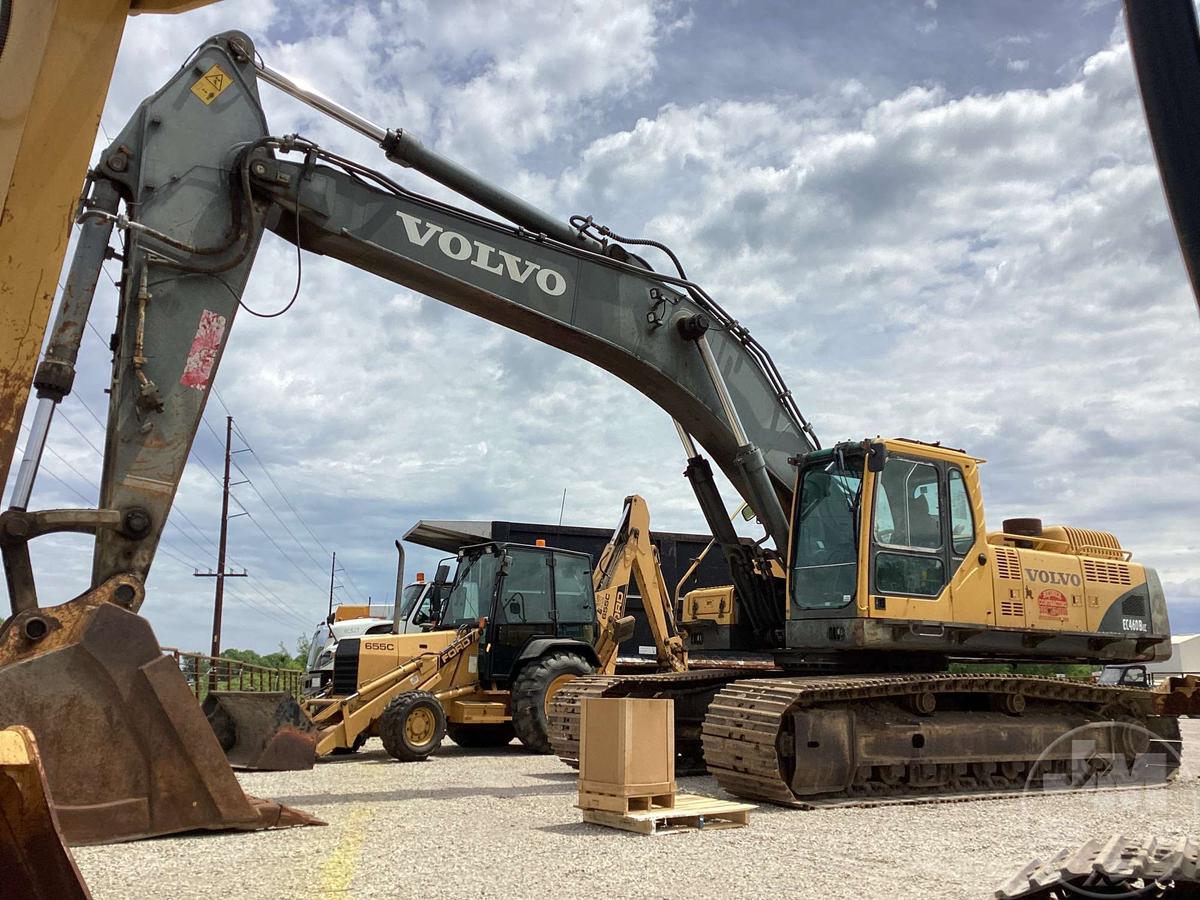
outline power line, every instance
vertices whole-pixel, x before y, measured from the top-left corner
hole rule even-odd
[[[267,602],[296,621],[308,626],[309,620],[304,617],[303,611],[289,606],[263,583],[256,578],[252,577],[247,579],[244,585],[255,589],[263,598]]]
[[[61,462],[78,477],[97,491],[97,499],[95,500],[85,498],[85,502],[90,505],[94,505],[98,504],[99,486],[87,476],[80,472],[73,464],[68,461],[51,446],[48,443],[45,448],[57,459]],[[28,431],[30,430],[28,426],[22,423],[21,427]],[[76,492],[77,495],[82,497],[82,493]]]
[[[332,553],[319,539],[282,490],[253,447],[245,438],[240,429],[238,429],[239,436],[246,445],[247,449],[257,462],[262,470],[285,503],[320,549],[328,556]]]
[[[230,586],[227,590],[228,594],[235,600],[245,604],[251,610],[277,624],[293,625],[293,623],[297,626],[307,628],[309,623],[302,621],[294,615],[289,615],[289,621],[285,623],[280,619],[279,613],[252,597],[244,594]]]
[[[103,453],[87,436],[66,414],[60,407],[58,413],[79,436],[103,459]],[[211,541],[204,532],[182,509],[175,505],[172,511],[182,520],[193,528],[203,541]],[[205,546],[194,538],[179,525],[174,522],[169,522],[185,537],[200,549],[204,553],[211,553],[211,548]],[[80,402],[98,424],[99,420],[93,411],[80,398]],[[99,485],[92,483],[99,493]]]
[[[212,388],[212,393],[216,398],[224,410],[227,415],[232,416],[232,413],[219,393],[214,385]],[[241,437],[240,431],[235,422],[235,431],[239,431],[239,437]]]
[[[234,461],[235,467],[251,488],[297,545],[309,558],[315,565],[323,567],[323,563],[317,560],[312,554],[299,540],[279,515],[272,505],[259,490],[253,481],[241,467]]]
[[[351,593],[352,599],[356,599],[361,603],[365,603],[364,597],[364,593],[358,586],[343,563],[341,571],[349,583],[349,587],[353,589]]]
[[[266,586],[253,579],[247,579],[252,587],[266,601],[266,605],[261,605],[250,597],[238,597],[262,615],[272,617],[274,621],[280,622],[279,615],[306,629],[310,623],[303,611],[288,604]],[[176,505],[166,524],[172,525],[177,532],[198,548],[204,557],[212,551],[185,530],[174,519],[178,517],[191,526],[200,538],[211,543],[211,539],[206,538],[205,532]],[[203,568],[183,550],[160,536],[157,549],[169,560],[196,570]],[[89,506],[95,502],[43,464],[42,471],[60,485]],[[89,447],[103,459],[105,454],[70,417],[63,412],[60,404],[58,413]],[[84,482],[100,493],[100,486],[81,472],[52,447],[46,446],[50,453]],[[81,405],[91,418],[103,431],[106,426],[100,417],[77,391],[71,395]],[[91,321],[87,320],[85,324],[93,336],[107,351],[112,352],[110,344]],[[221,481],[199,455],[193,449],[189,454],[189,458],[198,463],[220,487]],[[104,268],[104,272],[115,287],[120,288],[120,283]],[[205,425],[219,440],[219,436],[209,422],[201,417]],[[228,413],[228,408],[221,397],[217,395],[218,400]],[[274,541],[264,530],[264,535],[275,545]],[[235,565],[239,564],[230,557],[229,562]],[[294,565],[294,561],[284,553],[285,557]],[[250,516],[261,531],[261,525]],[[19,453],[24,454],[24,448],[20,448]],[[256,493],[261,494],[255,486]]]
[[[256,461],[281,498],[315,543],[327,554],[331,553],[318,538],[274,478],[241,429],[235,422],[234,431]],[[323,563],[317,559],[292,530],[242,467],[235,463],[240,473],[289,536],[314,564],[323,568]],[[350,585],[348,590],[353,598],[362,601],[363,593],[343,565],[343,570]],[[228,408],[221,397],[217,395],[218,401],[228,413]]]
[[[304,577],[317,588],[323,587],[318,583],[294,561],[290,555],[282,548],[235,495],[230,494],[240,508],[250,520],[284,558]]]
[[[212,548],[200,542],[173,520],[177,516],[193,528],[202,541],[212,544],[211,539],[206,537],[205,532],[175,504],[167,524],[173,525],[177,532],[198,548],[203,555],[208,555]],[[314,586],[321,587],[279,544],[236,496],[231,493],[231,497],[275,549]],[[324,567],[300,541],[241,467],[237,466],[238,470],[292,539],[316,565]],[[235,425],[235,431],[259,464],[282,498],[314,540],[320,543],[262,463],[256,452],[250,447],[241,430]],[[295,607],[290,606],[271,592],[272,604],[307,625],[307,617]],[[48,450],[68,468],[99,493],[100,487],[64,458],[52,447],[47,446]],[[61,405],[59,412],[67,421],[69,426],[103,459],[104,454],[79,426],[61,411]],[[189,451],[189,459],[199,464],[218,487],[222,487],[222,481],[194,449]],[[77,393],[72,394],[101,429],[105,427],[99,416]],[[90,506],[94,502],[48,470],[48,474]],[[90,320],[85,323],[93,335],[107,349],[112,349]],[[221,440],[220,436],[208,420],[201,414],[201,421],[217,440]],[[213,392],[228,414],[228,407],[214,388]],[[104,270],[110,281],[119,288],[117,280]],[[242,565],[230,555],[228,562],[233,565]]]
[[[103,453],[73,421],[67,415],[64,409],[61,409],[61,403],[58,410],[58,416],[68,424],[88,445],[93,450],[103,458]]]

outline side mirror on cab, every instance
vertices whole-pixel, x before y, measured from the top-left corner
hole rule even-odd
[[[888,456],[887,446],[881,442],[871,442],[869,446],[869,450],[867,458],[867,467],[870,472],[883,472]]]

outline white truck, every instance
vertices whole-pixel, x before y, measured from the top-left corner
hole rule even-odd
[[[356,606],[343,605],[336,608],[328,621],[321,623],[311,641],[305,683],[305,694],[315,694],[323,690],[332,678],[337,642],[345,638],[376,634],[394,633],[394,606],[390,605]],[[423,573],[417,573],[417,580],[405,586],[402,591],[399,626],[395,633],[406,633],[418,632],[432,620],[434,612],[435,582],[426,581]]]

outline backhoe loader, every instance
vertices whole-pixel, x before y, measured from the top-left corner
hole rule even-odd
[[[517,737],[528,750],[549,753],[548,706],[560,689],[578,676],[615,671],[618,645],[633,632],[634,620],[624,612],[631,581],[639,587],[662,671],[687,671],[687,654],[650,534],[649,512],[640,495],[627,496],[619,523],[593,570],[587,554],[546,547],[490,542],[466,548],[459,552],[457,573],[437,614],[438,626],[418,634],[376,634],[344,638],[337,643],[332,682],[325,695],[304,701],[303,707],[317,730],[315,755],[356,750],[368,736],[379,735],[388,754],[401,761],[422,760],[435,750],[446,734],[463,747],[503,746]],[[258,696],[213,692],[206,701],[211,720],[232,764],[246,768],[287,768],[311,766],[312,758],[295,760],[276,745],[292,742],[290,728],[272,729],[273,717],[261,717],[249,706]]]
[[[1026,521],[987,534],[975,457],[934,444],[876,438],[822,449],[767,351],[668,254],[675,274],[659,273],[629,247],[666,245],[623,237],[583,215],[564,223],[442,157],[402,129],[384,129],[267,66],[245,34],[227,31],[204,42],[101,152],[83,199],[80,234],[50,342],[35,377],[39,403],[9,511],[0,516],[0,534],[13,614],[0,631],[0,721],[31,726],[44,749],[52,794],[69,838],[100,840],[254,820],[239,788],[228,810],[211,784],[234,781],[212,733],[197,735],[159,652],[139,609],[145,581],[265,230],[586,359],[629,383],[673,417],[688,460],[685,472],[731,575],[727,599],[692,603],[697,638],[773,655],[787,679],[737,682],[729,673],[675,672],[647,679],[582,676],[557,692],[559,702],[596,692],[673,697],[684,735],[731,791],[788,804],[817,795],[964,794],[1042,784],[1040,753],[1078,727],[1095,729],[1097,753],[1115,768],[1169,777],[1178,759],[1141,765],[1177,738],[1177,721],[1158,715],[1147,692],[1010,676],[946,676],[950,659],[1120,662],[1156,659],[1170,650],[1165,598],[1153,570],[1135,565],[1111,534]],[[28,511],[30,493],[56,405],[70,392],[80,337],[114,229],[125,236],[100,509]],[[260,85],[270,84],[375,141],[391,163],[416,169],[505,220],[499,221],[418,194],[389,176],[295,135],[272,136],[259,100]],[[64,529],[96,534],[91,589],[58,607],[38,605],[27,541]],[[364,727],[379,677],[391,683],[400,648],[367,648],[363,640],[349,698],[333,704],[322,725],[339,744]],[[750,507],[766,533],[757,544],[740,541],[729,520],[702,446]],[[464,668],[488,625],[463,619],[461,632],[430,634],[428,653]],[[436,668],[418,656],[409,683],[421,685]],[[180,807],[195,811],[183,821],[160,814]],[[424,725],[436,734],[436,713],[428,709]]]

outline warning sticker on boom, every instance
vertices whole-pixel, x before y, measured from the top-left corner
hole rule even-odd
[[[191,92],[196,96],[206,105],[210,105],[232,82],[231,77],[215,63],[210,69],[201,76],[199,80],[192,85]]]

